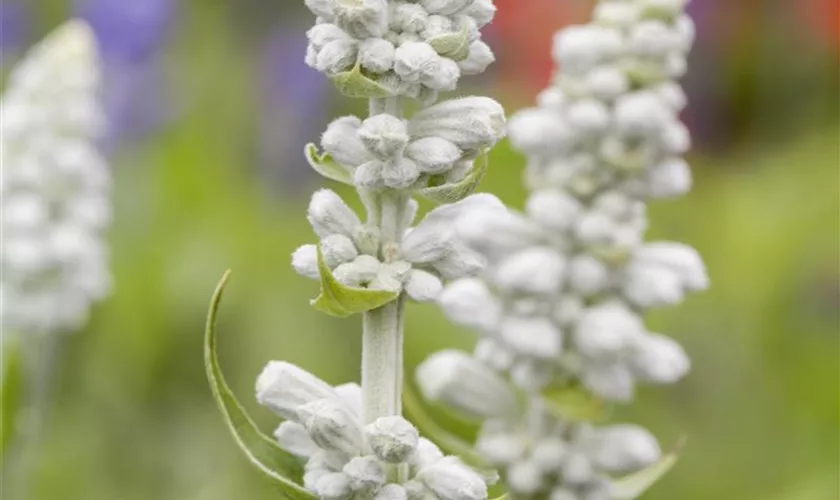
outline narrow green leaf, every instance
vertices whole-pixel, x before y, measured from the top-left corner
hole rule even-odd
[[[303,470],[302,466],[297,458],[284,450],[272,439],[262,433],[238,401],[227,384],[220,367],[216,350],[216,317],[223,292],[230,275],[230,270],[223,277],[216,289],[211,302],[206,324],[204,353],[205,367],[213,395],[226,422],[237,443],[253,465],[276,486],[285,500],[316,500],[317,497],[297,484],[301,481]]]
[[[23,365],[20,347],[17,341],[12,338],[3,342],[0,358],[0,393],[0,457],[6,451],[14,436],[17,419],[22,404],[23,374]]]
[[[434,37],[428,40],[429,45],[440,55],[457,61],[461,61],[467,59],[469,55],[469,32],[466,24],[464,24],[460,31],[446,34]]]
[[[478,186],[485,176],[489,162],[486,152],[482,156],[481,161],[464,178],[457,182],[422,188],[417,190],[418,194],[432,201],[443,204],[454,203],[461,200],[474,193]]]
[[[542,395],[548,410],[564,420],[576,422],[588,421],[595,422],[602,421],[606,418],[607,407],[604,402],[579,386],[552,386],[543,391]]]
[[[666,474],[676,463],[679,457],[679,452],[685,443],[680,443],[674,451],[665,455],[657,462],[649,467],[635,473],[613,480],[611,484],[612,496],[615,500],[634,500],[638,498],[648,490]]]
[[[321,175],[326,178],[349,185],[353,185],[353,180],[351,174],[341,165],[334,160],[328,153],[320,154],[316,145],[312,143],[308,143],[305,149],[305,156],[310,166]]]
[[[321,281],[321,294],[310,302],[313,308],[319,311],[335,317],[345,317],[379,308],[397,299],[401,293],[393,291],[349,287],[337,281],[326,264],[319,245],[318,252],[318,265]]]
[[[338,74],[332,77],[332,80],[339,92],[348,97],[355,98],[383,98],[392,97],[393,93],[387,88],[376,81],[364,75],[361,70],[361,66],[358,62],[352,70]]]

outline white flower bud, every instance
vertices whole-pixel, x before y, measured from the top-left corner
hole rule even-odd
[[[353,458],[343,467],[342,471],[350,480],[350,485],[354,492],[369,495],[383,486],[387,482],[386,473],[383,466],[375,457],[369,456],[359,456]]]
[[[662,22],[654,20],[645,20],[634,26],[630,33],[628,41],[630,51],[639,56],[653,58],[661,58],[680,48],[680,40],[677,35]]]
[[[619,31],[609,28],[591,25],[573,26],[559,32],[554,39],[553,56],[563,67],[565,71],[571,74],[581,74],[595,67],[601,63],[609,61],[620,53],[623,47],[623,39]]]
[[[339,164],[352,167],[358,166],[374,158],[364,145],[358,135],[358,130],[361,125],[361,120],[353,115],[334,120],[328,127],[322,138],[321,144],[325,151],[331,155]]]
[[[538,492],[543,486],[543,479],[542,474],[538,466],[529,460],[514,463],[507,471],[507,481],[512,491],[522,495],[532,495]]]
[[[426,438],[420,437],[414,454],[409,458],[409,464],[416,469],[420,469],[429,465],[436,463],[445,457],[444,455],[437,445]]]
[[[565,276],[566,266],[565,259],[553,249],[545,247],[535,247],[518,252],[502,260],[496,267],[493,280],[498,287],[508,293],[516,294],[550,295],[559,292]]]
[[[352,68],[356,62],[358,51],[358,47],[355,41],[348,39],[339,39],[327,43],[318,53],[316,60],[316,69],[330,75],[334,75],[348,70]]]
[[[634,382],[633,377],[627,367],[621,364],[610,363],[608,364],[587,364],[581,377],[581,381],[585,387],[597,395],[611,401],[626,402],[632,399],[634,391]]]
[[[649,195],[654,198],[672,198],[681,196],[690,191],[692,184],[692,177],[690,169],[688,165],[683,159],[677,158],[673,158],[657,165],[647,176],[648,190]]]
[[[628,136],[649,135],[657,135],[671,119],[671,114],[663,102],[652,92],[641,91],[626,95],[617,100],[614,113],[616,128],[623,134]]]
[[[476,446],[476,450],[479,454],[493,465],[497,467],[510,465],[520,460],[524,454],[526,444],[522,438],[516,434],[505,432],[492,432],[480,435]]]
[[[684,124],[678,121],[673,121],[664,128],[661,137],[662,146],[665,152],[676,155],[681,155],[687,153],[691,146],[691,139],[690,132]]]
[[[608,2],[599,2],[596,6],[593,16],[596,22],[605,25],[617,28],[628,28],[636,24],[640,18],[641,12],[640,5],[636,2],[610,1]]]
[[[463,75],[475,75],[483,73],[496,59],[492,49],[485,43],[481,41],[475,41],[470,45],[468,58],[458,63]]]
[[[501,338],[517,352],[531,357],[543,359],[550,359],[558,357],[562,351],[562,334],[551,322],[544,318],[508,317],[502,323],[500,329]]]
[[[412,136],[417,138],[428,137],[440,137],[450,141],[462,149],[468,151],[479,150],[493,145],[504,136],[505,119],[504,111],[500,104],[490,98],[482,97],[468,97],[445,101],[421,110],[413,116],[409,124],[409,130]]]
[[[573,295],[565,294],[555,306],[553,313],[553,319],[562,327],[570,326],[577,323],[585,308],[585,306],[581,298]]]
[[[674,242],[653,242],[645,245],[634,255],[633,261],[641,264],[657,266],[661,266],[678,273],[682,280],[683,287],[691,291],[698,291],[707,289],[709,285],[709,279],[701,257],[696,250],[685,244]]]
[[[603,292],[611,285],[611,274],[609,268],[602,262],[590,255],[586,254],[582,254],[573,258],[569,267],[569,284],[572,290],[587,298]]]
[[[466,278],[454,282],[445,287],[438,300],[441,307],[449,319],[458,324],[475,328],[486,331],[491,331],[495,329],[501,320],[503,309],[503,305],[499,299],[495,297],[484,282],[476,278]]]
[[[589,212],[577,219],[574,230],[576,236],[580,243],[587,245],[600,245],[608,243],[611,239],[617,228],[615,222],[606,214],[599,212]]]
[[[340,265],[333,270],[334,277],[340,282],[348,286],[358,286],[367,284],[373,281],[378,276],[382,264],[374,257],[370,255],[361,255],[352,262]]]
[[[584,485],[590,482],[593,478],[595,474],[591,463],[587,457],[579,453],[572,453],[565,461],[562,468],[561,473],[564,483],[571,486]]]
[[[313,194],[308,211],[308,219],[315,233],[322,238],[335,234],[341,234],[352,237],[356,229],[361,223],[358,217],[335,192],[327,189],[322,189]]]
[[[433,270],[445,281],[450,281],[466,277],[474,276],[481,272],[486,266],[486,259],[480,254],[472,250],[459,242],[455,242],[451,247],[451,251],[440,259],[431,263]]]
[[[356,383],[347,383],[334,387],[335,392],[337,393],[341,401],[351,409],[355,414],[361,418],[362,414],[362,394],[361,387]]]
[[[423,270],[416,269],[411,271],[408,280],[405,285],[404,289],[410,298],[419,302],[431,302],[436,300],[439,296],[443,289],[443,285],[440,279],[436,276]]]
[[[403,157],[390,160],[386,163],[382,171],[382,180],[385,186],[394,189],[406,189],[413,185],[418,179],[420,175],[420,170],[417,164],[413,160]]]
[[[424,42],[406,42],[396,48],[395,55],[394,70],[404,81],[412,83],[420,83],[424,76],[435,69],[440,57],[430,45]]]
[[[398,32],[419,33],[424,29],[428,21],[429,14],[422,6],[412,3],[399,2],[391,4],[390,24],[392,29]]]
[[[638,471],[654,463],[661,457],[661,450],[655,438],[646,430],[636,425],[622,424],[597,429],[584,440],[583,446],[586,450],[586,454],[596,467],[614,473]]]
[[[396,464],[406,462],[417,448],[419,436],[417,429],[399,415],[389,417],[382,417],[365,427],[366,436],[373,452],[377,458],[387,463]]]
[[[285,421],[275,430],[274,435],[281,447],[290,453],[299,457],[306,458],[311,456],[319,450],[318,446],[312,440],[303,426],[297,423],[289,421]]]
[[[306,33],[312,47],[319,53],[328,43],[338,40],[351,41],[353,40],[340,28],[334,24],[326,23],[322,23],[314,26]]]
[[[655,334],[648,334],[640,337],[636,342],[630,360],[634,375],[639,379],[650,382],[663,384],[674,383],[683,377],[690,370],[690,361],[683,348],[674,340],[666,336]]]
[[[333,234],[322,239],[320,243],[325,262],[329,268],[333,269],[339,265],[345,263],[352,261],[358,256],[358,252],[352,240],[348,237],[342,234]]]
[[[563,463],[569,452],[567,445],[558,437],[546,437],[540,439],[534,444],[531,457],[535,465],[545,474],[554,474],[561,469]]]
[[[362,124],[358,131],[359,137],[368,149],[370,151],[382,159],[388,159],[401,153],[407,144],[409,140],[406,123],[402,120],[390,114],[379,114],[366,119]]]
[[[455,163],[463,156],[463,152],[453,143],[439,137],[427,137],[415,141],[410,144],[406,150],[406,155],[415,161],[422,172],[432,174],[436,174],[441,173],[452,168]]]
[[[317,246],[309,244],[299,247],[292,255],[292,265],[295,271],[302,276],[313,279],[318,279],[320,275],[317,263]]]
[[[436,463],[423,468],[417,473],[417,478],[424,482],[441,500],[485,500],[487,496],[487,489],[483,480],[477,474],[455,457],[445,457]]]
[[[438,57],[434,65],[426,68],[422,76],[421,81],[425,86],[436,91],[452,91],[456,89],[458,81],[461,75],[461,70],[457,62],[447,58],[442,57]]]
[[[605,131],[610,124],[611,119],[610,112],[606,105],[600,101],[592,99],[585,99],[574,102],[568,107],[566,117],[570,125],[580,132],[589,136],[600,134]]]
[[[505,371],[510,369],[514,361],[514,353],[504,346],[500,345],[493,339],[483,338],[478,341],[474,350],[474,357],[491,368],[497,371]]]
[[[429,16],[425,29],[421,33],[423,39],[428,40],[440,36],[450,34],[458,30],[457,29],[451,17],[434,14]]]
[[[301,406],[297,408],[298,419],[306,429],[312,439],[319,447],[329,451],[338,451],[353,455],[361,451],[363,444],[362,430],[357,415],[339,400],[338,396],[316,400]]]
[[[306,462],[304,467],[305,471],[315,471],[319,470],[328,472],[340,471],[346,463],[348,458],[347,455],[342,452],[330,451],[319,449]]]
[[[509,385],[497,374],[464,352],[453,350],[446,350],[435,353],[417,367],[416,378],[421,390],[427,399],[442,402],[467,415],[484,418],[492,418],[509,416],[517,411],[516,398]]]
[[[684,91],[678,83],[669,81],[658,85],[652,89],[660,99],[667,103],[670,108],[676,112],[682,111],[687,106],[687,97]]]
[[[665,61],[665,68],[667,76],[673,79],[678,79],[683,77],[687,72],[688,66],[686,56],[679,54],[670,54]]]
[[[316,493],[321,500],[349,500],[353,494],[350,479],[347,475],[339,472],[325,474],[320,477],[316,484]]]
[[[334,11],[335,23],[350,35],[357,39],[364,39],[374,37],[382,37],[388,30],[388,0],[334,0]]]
[[[383,177],[386,166],[385,162],[378,160],[373,160],[359,166],[354,173],[354,183],[356,187],[361,188],[374,190],[384,188],[384,182]]]
[[[576,131],[565,121],[561,115],[553,111],[539,108],[533,108],[519,112],[512,118],[508,127],[511,142],[518,149],[526,153],[542,156],[550,156],[568,151],[575,145],[578,137]]]
[[[356,229],[353,236],[353,241],[360,253],[371,255],[378,254],[381,238],[380,230],[377,226],[369,224],[358,226]]]
[[[359,52],[359,62],[363,68],[374,73],[383,73],[390,70],[393,67],[396,47],[390,42],[380,38],[370,38],[360,43],[358,48]]]
[[[680,275],[676,272],[666,268],[636,263],[632,263],[627,269],[622,291],[629,301],[641,308],[654,308],[679,304],[685,298],[685,292]]]
[[[595,359],[608,358],[614,358],[621,355],[635,340],[639,336],[645,332],[641,319],[620,302],[609,302],[587,310],[580,319],[574,334],[575,344],[578,350],[584,355]]]
[[[374,497],[374,500],[407,500],[407,494],[405,489],[403,486],[391,483],[386,485],[378,491]]]
[[[522,216],[510,212],[490,211],[476,211],[465,212],[456,222],[456,232],[470,246],[491,257],[505,255],[510,252],[540,244],[543,237],[542,229],[532,221]]]
[[[549,500],[580,500],[578,496],[572,491],[568,489],[564,488],[561,488],[552,490],[549,496]]]
[[[411,480],[403,484],[408,500],[433,500],[437,498],[431,490],[423,483],[418,480]]]
[[[689,52],[696,39],[696,27],[692,18],[688,14],[684,14],[677,17],[674,25],[679,42],[679,51],[685,53]]]
[[[582,205],[577,199],[561,191],[545,189],[534,192],[527,201],[527,212],[529,216],[548,229],[556,231],[566,231],[582,211]]]
[[[296,366],[285,362],[271,361],[264,369],[258,378],[256,384],[256,400],[285,419],[297,420],[297,407],[319,399],[337,397],[332,387],[314,375]]]
[[[333,16],[335,0],[304,0],[307,7],[312,13],[319,17],[329,19]]]
[[[492,0],[475,0],[472,4],[464,10],[464,14],[473,18],[479,28],[486,26],[492,21],[495,16],[497,9]]]
[[[669,16],[675,16],[681,13],[685,9],[689,2],[689,0],[640,0],[639,3],[640,7],[646,10],[653,11],[660,15]]]
[[[476,0],[419,0],[419,4],[430,14],[449,15],[455,14],[471,5]]]
[[[597,67],[589,73],[586,78],[586,85],[590,93],[596,98],[610,102],[628,91],[630,87],[630,83],[625,73],[619,67],[611,65]]]

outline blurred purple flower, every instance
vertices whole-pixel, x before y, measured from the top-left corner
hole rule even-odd
[[[4,58],[19,51],[25,46],[29,40],[30,19],[28,10],[25,4],[19,0],[2,0],[0,3],[0,59]]]
[[[124,143],[140,139],[166,122],[170,117],[167,113],[169,108],[163,83],[163,62],[161,56],[175,22],[178,0],[75,0],[76,14],[91,25],[97,37],[104,65],[104,84],[103,95],[108,122],[108,130],[102,146],[111,153]]]
[[[260,130],[260,164],[265,176],[286,186],[295,187],[310,177],[311,171],[303,158],[304,146],[310,142],[318,142],[318,138],[328,122],[327,107],[330,86],[328,81],[304,63],[307,44],[305,33],[300,30],[283,27],[277,29],[264,46],[260,68],[261,123]]]

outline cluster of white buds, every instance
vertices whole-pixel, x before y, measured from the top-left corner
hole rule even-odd
[[[431,498],[446,500],[483,500],[488,495],[484,479],[454,456],[445,456],[435,444],[420,436],[416,428],[400,416],[381,417],[363,426],[361,387],[352,383],[334,387],[296,366],[285,362],[270,362],[256,381],[257,401],[285,419],[274,433],[281,447],[305,462],[304,487],[326,500],[372,499],[381,500],[425,500]]]
[[[12,72],[0,106],[0,151],[2,166],[0,185],[2,240],[0,244],[0,298],[0,321],[6,331],[22,333],[42,333],[77,329],[84,321],[92,304],[109,292],[110,282],[103,232],[110,220],[109,187],[111,174],[94,145],[103,128],[103,116],[97,98],[100,73],[93,34],[86,25],[73,20],[63,26],[33,49]]]
[[[484,71],[495,59],[490,47],[481,40],[480,29],[492,21],[496,11],[492,0],[306,0],[306,5],[318,18],[316,26],[308,32],[309,44],[306,60],[308,65],[332,77],[356,70],[392,94],[418,99],[427,104],[436,101],[439,91],[454,91],[461,76],[478,74]]]
[[[470,196],[456,203],[439,207],[431,211],[414,227],[409,228],[400,242],[381,244],[378,226],[363,223],[335,192],[323,188],[313,196],[309,209],[309,220],[316,234],[321,238],[319,246],[311,244],[300,247],[293,255],[293,268],[303,276],[315,279],[320,277],[318,265],[318,246],[325,262],[339,282],[350,287],[403,292],[417,302],[427,302],[436,300],[443,287],[443,282],[477,274],[483,269],[485,261],[480,254],[464,245],[456,236],[453,223],[460,215],[473,210],[504,210],[503,206],[494,196],[478,194]],[[408,227],[415,218],[418,203],[411,199],[406,206],[402,227]]]
[[[565,28],[555,38],[553,55],[560,68],[551,87],[540,95],[538,107],[520,112],[511,120],[508,131],[513,145],[528,156],[527,185],[532,191],[524,214],[508,210],[466,211],[453,224],[459,237],[488,262],[483,274],[450,282],[439,295],[439,304],[452,321],[482,334],[471,361],[464,353],[438,353],[420,367],[417,380],[425,395],[486,420],[477,449],[500,468],[515,497],[550,494],[553,500],[611,500],[610,477],[616,473],[636,471],[656,461],[661,454],[654,438],[643,429],[626,425],[595,428],[545,411],[545,395],[559,388],[584,391],[608,402],[631,401],[637,382],[665,384],[677,381],[689,370],[690,362],[681,346],[668,337],[647,331],[642,318],[644,310],[681,303],[687,293],[705,289],[709,284],[704,265],[694,248],[671,242],[645,243],[647,199],[679,197],[691,188],[691,174],[682,156],[690,147],[690,136],[678,117],[687,100],[676,80],[686,69],[685,59],[694,38],[693,22],[684,12],[688,0],[599,0],[592,24]]]

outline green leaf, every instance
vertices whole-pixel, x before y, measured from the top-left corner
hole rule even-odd
[[[638,498],[648,490],[666,474],[676,463],[679,457],[679,452],[683,445],[682,442],[676,450],[663,456],[659,461],[648,467],[642,470],[624,477],[616,479],[611,482],[612,496],[615,500],[633,500]]]
[[[607,415],[607,405],[601,400],[579,386],[552,386],[543,391],[542,395],[548,410],[562,419],[575,422],[589,421],[594,422],[603,421]]]
[[[464,24],[460,31],[446,34],[434,37],[428,40],[429,45],[440,55],[457,61],[461,61],[467,59],[469,55],[469,32],[466,24]]]
[[[223,277],[216,289],[211,302],[206,325],[204,350],[205,366],[212,393],[227,424],[237,443],[253,465],[277,487],[283,498],[287,500],[317,500],[316,496],[298,485],[302,478],[303,467],[297,458],[279,447],[275,441],[262,433],[238,401],[227,384],[221,370],[216,351],[216,317],[223,292],[230,275],[229,270]]]
[[[379,308],[399,298],[400,292],[349,287],[337,281],[326,264],[319,245],[318,250],[318,267],[321,280],[321,294],[310,302],[311,306],[319,311],[335,317],[345,317]]]
[[[428,187],[417,189],[418,194],[432,201],[443,204],[454,203],[461,200],[474,193],[478,186],[485,176],[489,162],[486,152],[482,156],[482,160],[464,178],[457,182]]]
[[[3,342],[0,363],[0,398],[0,457],[6,451],[14,436],[16,424],[22,403],[23,385],[23,365],[20,346],[16,340],[10,339]]]
[[[334,160],[328,153],[320,154],[316,145],[310,142],[305,149],[305,156],[310,166],[317,172],[324,177],[335,181],[350,185],[354,184],[351,174],[341,165]]]
[[[351,71],[339,73],[331,78],[339,92],[348,97],[355,98],[385,98],[393,96],[393,92],[378,82],[368,77],[363,74],[359,62]]]

